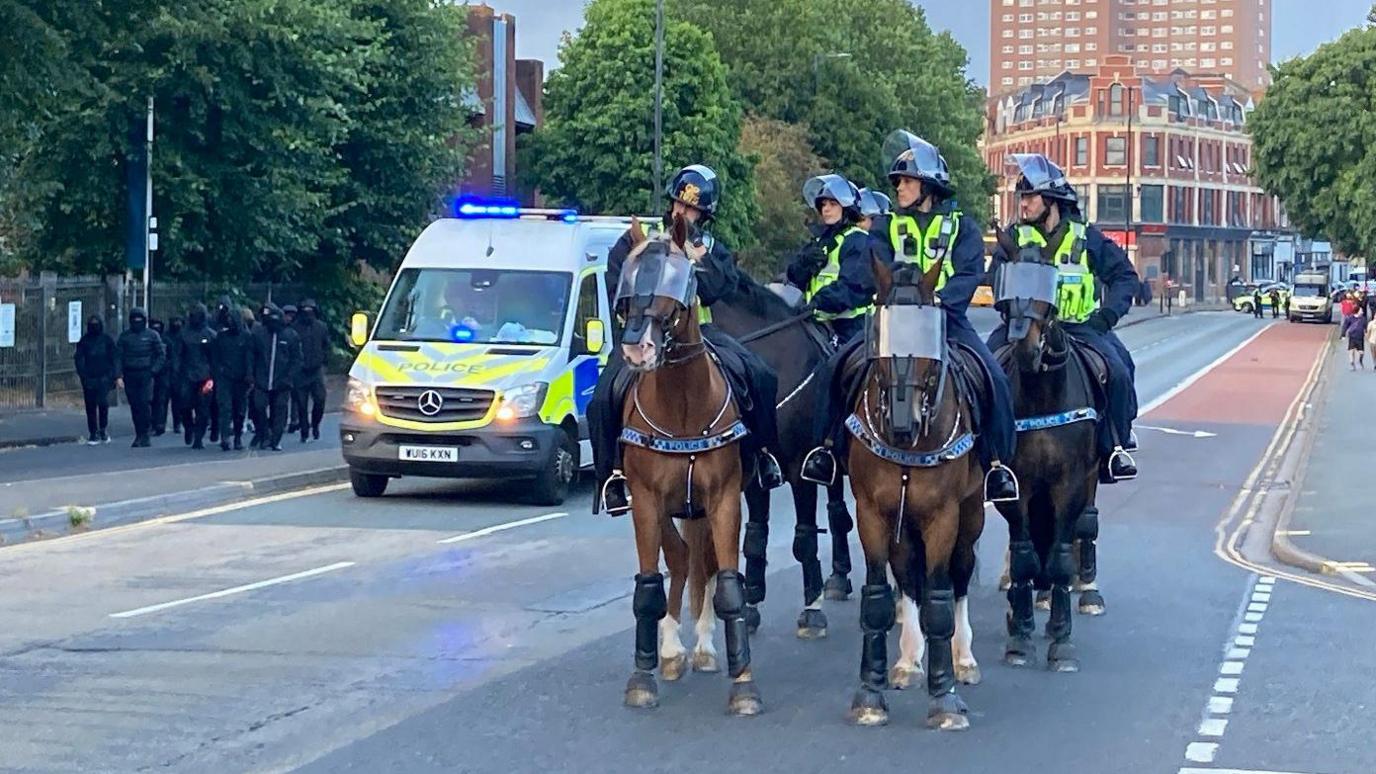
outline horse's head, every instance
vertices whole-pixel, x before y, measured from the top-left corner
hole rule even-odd
[[[670,234],[647,237],[637,220],[632,220],[631,233],[634,245],[623,266],[617,296],[616,311],[625,323],[621,349],[627,363],[633,370],[652,371],[663,365],[676,362],[673,356],[679,347],[702,347],[701,335],[696,316],[690,313],[696,301],[697,282],[694,271],[695,262],[705,255],[706,249],[690,243],[687,236],[688,224],[681,217],[675,216]]]
[[[1054,263],[1047,260],[1040,248],[1034,247],[1019,248],[1006,232],[999,231],[997,238],[1008,260],[999,267],[994,283],[995,305],[1007,324],[1008,340],[1013,346],[1014,360],[1022,372],[1040,372],[1046,367],[1043,361],[1057,313],[1056,307],[1058,271]]]
[[[880,406],[888,436],[898,444],[908,444],[925,435],[940,410],[945,387],[947,351],[944,310],[938,304],[935,291],[941,274],[942,261],[937,261],[925,274],[914,264],[901,263],[895,269],[874,258],[877,290],[876,311],[867,329],[867,352],[881,391]]]

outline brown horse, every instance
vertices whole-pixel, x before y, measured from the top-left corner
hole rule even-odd
[[[652,671],[663,658],[661,676],[668,681],[680,679],[688,658],[678,635],[683,595],[686,584],[697,636],[692,666],[699,671],[717,671],[712,617],[707,604],[724,623],[729,674],[734,678],[727,709],[734,715],[755,715],[763,706],[752,676],[743,579],[738,571],[741,524],[742,461],[737,442],[745,433],[729,384],[699,327],[694,266],[706,251],[687,242],[687,224],[676,217],[670,235],[647,239],[638,222],[631,225],[635,246],[626,261],[617,303],[626,328],[621,347],[628,366],[638,373],[623,415],[624,470],[629,482],[639,566],[633,602],[636,625],[636,669],[628,682],[624,701],[631,707],[652,707],[658,704],[658,688]],[[670,593],[666,600],[659,560],[662,550],[670,573]]]
[[[851,434],[849,467],[866,567],[866,581],[861,594],[862,657],[861,681],[850,710],[850,719],[861,726],[886,724],[889,712],[882,691],[887,687],[906,688],[921,676],[925,634],[929,704],[927,726],[943,730],[968,729],[967,708],[956,692],[956,682],[978,683],[980,671],[972,653],[966,594],[975,568],[975,544],[984,527],[983,475],[973,448],[971,401],[956,386],[944,333],[944,312],[934,303],[941,261],[923,276],[914,265],[893,271],[876,260],[878,310],[865,361],[847,369],[862,374],[861,390],[846,425]],[[901,620],[900,656],[890,675],[887,671],[887,634],[897,618]],[[888,581],[890,569],[901,593],[897,607]]]

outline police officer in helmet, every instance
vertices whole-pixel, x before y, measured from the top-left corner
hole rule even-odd
[[[948,165],[936,147],[905,130],[894,131],[884,142],[884,157],[889,160],[888,177],[895,190],[897,210],[875,218],[871,233],[880,259],[895,263],[914,263],[925,273],[935,261],[943,262],[937,286],[937,298],[946,314],[946,331],[949,339],[978,356],[983,363],[984,399],[978,446],[986,470],[984,499],[996,502],[1018,499],[1017,477],[1002,461],[1012,458],[1016,444],[1009,380],[967,318],[967,308],[985,272],[983,233],[976,221],[962,212],[954,200]]]
[[[890,197],[880,192],[865,188],[860,188],[860,202],[859,207],[861,215],[859,226],[868,232],[873,226],[874,219],[880,216],[889,214],[892,206]]]
[[[1058,317],[1068,335],[1099,353],[1109,365],[1107,420],[1100,423],[1101,482],[1108,483],[1136,477],[1137,465],[1128,452],[1135,448],[1131,427],[1136,411],[1132,361],[1124,345],[1111,330],[1129,311],[1140,280],[1125,252],[1094,226],[1086,224],[1078,205],[1078,197],[1061,169],[1041,154],[1012,154],[1009,158],[1009,170],[1018,176],[1015,189],[1020,199],[1020,221],[1008,230],[1019,247],[1037,247],[1058,266],[1062,278],[1058,292]],[[1006,323],[990,334],[989,345],[996,349],[1007,343]],[[1066,281],[1072,274],[1091,281]],[[996,256],[995,266],[1007,256]]]
[[[861,191],[841,175],[831,174],[809,179],[803,189],[803,199],[817,213],[819,221],[812,229],[812,239],[800,249],[787,267],[786,276],[791,284],[804,290],[804,296],[817,321],[828,327],[839,349],[861,336],[867,314],[872,310],[876,284],[873,272],[871,237],[859,224],[863,218]],[[829,486],[836,476],[836,461],[831,449],[840,425],[833,420],[842,408],[835,390],[818,391],[819,402],[814,411],[814,438],[823,444],[805,458],[801,474],[804,479]],[[841,359],[833,356],[817,376],[824,384],[831,384]]]
[[[760,483],[769,490],[785,483],[782,472],[771,450],[778,447],[776,407],[777,377],[763,361],[711,323],[711,304],[733,292],[739,279],[735,259],[727,247],[704,229],[717,212],[722,194],[720,181],[712,170],[702,165],[692,165],[677,171],[665,193],[670,203],[662,220],[649,225],[648,231],[666,230],[676,215],[690,223],[691,239],[708,252],[696,265],[698,297],[704,338],[711,344],[737,395],[743,396],[740,407],[749,434],[742,441],[742,459],[748,464],[753,458]],[[594,512],[604,505],[611,515],[620,515],[631,509],[627,482],[620,469],[623,404],[631,379],[622,359],[619,346],[614,346],[586,412],[600,496],[594,500]],[[629,229],[609,251],[606,283],[611,307],[615,307],[614,291],[619,285],[622,267],[633,245]]]

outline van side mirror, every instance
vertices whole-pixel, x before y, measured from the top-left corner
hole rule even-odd
[[[357,348],[361,348],[367,343],[369,336],[369,322],[368,315],[363,312],[355,312],[351,318],[350,335],[350,342]]]
[[[587,352],[591,354],[596,354],[600,353],[605,343],[606,337],[606,332],[604,323],[600,320],[588,320],[586,324],[585,336]]]

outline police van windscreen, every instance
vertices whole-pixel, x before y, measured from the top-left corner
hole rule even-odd
[[[1325,288],[1320,285],[1298,284],[1293,288],[1293,296],[1298,297],[1316,297],[1325,295]]]
[[[473,343],[496,343],[553,345],[561,341],[572,280],[570,273],[497,269],[408,268],[402,270],[380,315],[375,338],[380,340]]]

